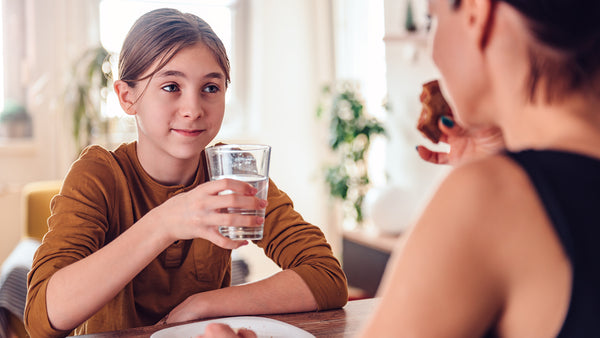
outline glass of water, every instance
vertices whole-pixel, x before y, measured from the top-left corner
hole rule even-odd
[[[271,146],[265,145],[239,144],[231,144],[229,145],[218,145],[206,148],[205,153],[208,166],[208,173],[212,181],[228,178],[249,183],[258,190],[256,197],[267,200],[269,173],[269,167]],[[220,226],[219,230],[222,235],[229,238],[237,240],[258,240],[263,238],[263,229],[264,223],[259,226],[240,227],[232,226]],[[238,208],[227,208],[226,212],[247,215],[265,216],[265,209],[253,210]],[[222,194],[233,193],[227,190],[219,193]]]

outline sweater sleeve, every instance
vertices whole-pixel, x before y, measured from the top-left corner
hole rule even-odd
[[[256,242],[272,260],[283,269],[291,269],[300,275],[310,289],[318,304],[318,310],[323,310],[342,307],[346,304],[348,297],[348,290],[346,278],[339,262],[334,256],[330,246],[327,242],[323,233],[319,228],[306,222],[299,213],[294,210],[292,202],[288,195],[278,189],[271,179],[269,183],[268,203],[265,220],[264,236],[262,240]]]
[[[104,245],[107,230],[109,205],[110,185],[114,179],[111,175],[109,153],[99,147],[92,147],[85,150],[78,160],[74,162],[63,183],[60,193],[53,198],[50,205],[51,215],[48,220],[48,231],[44,237],[34,257],[32,268],[28,276],[28,289],[24,320],[26,328],[31,337],[56,337],[69,335],[70,331],[60,331],[52,327],[47,312],[46,292],[49,279],[56,271],[89,255]]]

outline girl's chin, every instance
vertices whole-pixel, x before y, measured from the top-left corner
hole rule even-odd
[[[176,146],[166,151],[172,157],[178,160],[197,160],[201,153],[204,147],[196,146]]]

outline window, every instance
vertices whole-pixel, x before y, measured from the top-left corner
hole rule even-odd
[[[379,120],[386,120],[386,111],[383,105],[386,100],[386,66],[384,36],[384,0],[363,1],[359,0],[334,0],[335,18],[336,68],[337,78],[341,80],[352,80],[359,83],[365,103],[367,112]],[[369,174],[373,185],[385,184],[386,176],[384,168],[379,164],[385,162],[385,138],[378,137],[373,139],[369,153]]]
[[[240,39],[236,33],[244,31],[243,26],[243,17],[242,13],[244,0],[179,0],[175,1],[161,0],[101,0],[100,5],[100,37],[102,45],[113,55],[113,74],[117,74],[117,58],[126,35],[133,24],[141,15],[157,8],[169,7],[194,14],[204,19],[221,39],[227,51],[230,61],[232,82],[226,93],[226,112],[223,124],[222,131],[232,130],[240,126],[241,89],[240,85],[243,72],[242,63],[236,62],[236,56],[242,53]],[[133,124],[128,116],[123,113],[115,94],[111,92],[108,96],[106,105],[102,110],[104,116],[110,119],[120,119],[127,122],[121,124],[126,124],[132,128]],[[123,128],[117,127],[117,133]]]

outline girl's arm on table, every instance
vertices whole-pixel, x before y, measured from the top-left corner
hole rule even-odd
[[[284,270],[268,278],[252,283],[204,292],[193,295],[174,309],[171,312],[165,320],[166,324],[196,319],[227,316],[303,312],[317,310],[317,303],[311,291],[302,278],[292,270]]]

